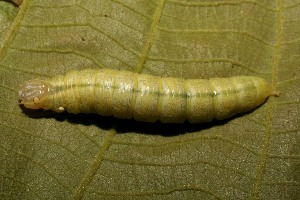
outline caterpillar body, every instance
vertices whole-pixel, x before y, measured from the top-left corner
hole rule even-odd
[[[139,74],[127,71],[122,71],[107,69],[87,69],[80,71],[70,71],[64,76],[58,76],[48,80],[31,80],[24,83],[19,92],[19,98],[26,108],[52,110],[57,112],[61,112],[65,110],[70,113],[94,113],[106,116],[112,115],[119,118],[124,118],[128,119],[133,118],[138,121],[153,122],[159,120],[165,123],[180,123],[186,120],[192,123],[205,122],[211,121],[215,118],[221,120],[228,118],[238,113],[241,113],[252,109],[264,102],[272,94],[272,90],[268,82],[261,78],[253,76],[236,76],[229,78],[193,79],[186,79]]]

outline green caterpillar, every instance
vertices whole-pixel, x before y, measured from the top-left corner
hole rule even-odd
[[[61,112],[65,110],[70,113],[94,113],[105,116],[112,116],[129,119],[133,118],[138,121],[153,122],[159,120],[165,123],[181,123],[187,120],[192,123],[205,122],[211,121],[215,118],[221,120],[228,118],[236,114],[251,110],[265,101],[267,97],[274,94],[270,85],[262,78],[251,76],[236,76],[229,78],[195,79],[187,79],[155,76],[130,72],[107,69],[87,69],[82,71],[70,71],[64,76],[58,76],[48,80],[31,80],[24,83],[19,92],[19,97],[26,108],[52,110],[56,112]]]

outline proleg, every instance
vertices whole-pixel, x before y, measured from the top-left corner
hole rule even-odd
[[[153,122],[159,120],[165,123],[181,123],[187,120],[192,123],[209,122],[215,119],[222,120],[231,117],[236,114],[248,111],[263,103],[268,97],[275,94],[270,85],[265,79],[253,76],[236,76],[228,78],[196,79],[169,78],[143,74],[139,74],[127,71],[122,71],[106,69],[89,69],[81,71],[73,71],[69,72],[64,76],[58,76],[48,80],[33,80],[25,82],[21,87],[19,94],[20,101],[26,108],[52,110],[56,112],[61,112],[66,111],[70,113],[94,113],[105,116],[114,116],[119,118],[134,119],[138,121]]]

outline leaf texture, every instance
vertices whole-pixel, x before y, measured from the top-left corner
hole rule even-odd
[[[300,37],[300,0],[208,0],[204,1],[190,0],[85,0],[56,1],[24,0],[19,8],[12,7],[6,2],[0,2],[1,43],[0,56],[0,199],[230,199],[297,199],[300,195]],[[273,88],[281,93],[279,97],[272,97],[260,107],[248,113],[223,121],[204,124],[151,124],[94,115],[73,115],[23,109],[18,103],[18,91],[20,84],[29,79],[46,78],[72,70],[80,70],[86,68],[108,68],[169,77],[198,78],[225,77],[236,75],[253,75],[265,78],[271,82]]]

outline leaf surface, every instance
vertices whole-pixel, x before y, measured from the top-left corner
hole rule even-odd
[[[0,199],[181,199],[295,199],[300,196],[300,61],[300,1],[239,0],[225,1],[209,0],[205,1],[161,0],[95,0],[85,1],[81,0],[59,1],[25,0],[19,8],[10,7],[8,2],[0,2],[0,81]],[[204,124],[152,124],[92,115],[57,114],[52,112],[27,110],[18,105],[18,91],[20,84],[29,79],[51,77],[72,70],[80,70],[88,68],[110,68],[169,77],[197,78],[228,77],[235,75],[253,75],[265,78],[271,82],[273,88],[281,93],[279,97],[272,97],[263,105],[252,111],[224,121]]]

